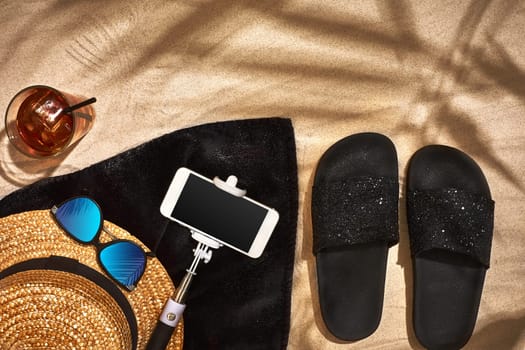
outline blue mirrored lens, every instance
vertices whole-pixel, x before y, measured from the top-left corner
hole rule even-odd
[[[129,287],[135,285],[141,277],[144,271],[146,263],[146,257],[142,249],[133,243],[126,241],[119,241],[104,247],[99,254],[99,260],[109,275],[110,275],[121,284]]]
[[[66,231],[77,239],[85,243],[89,243],[95,238],[101,227],[102,221],[100,209],[94,201],[88,198],[83,197],[79,197],[68,201],[61,205],[55,212],[55,216],[58,221]]]

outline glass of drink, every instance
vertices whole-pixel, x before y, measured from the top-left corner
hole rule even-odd
[[[95,114],[91,104],[97,100],[94,98],[88,99],[62,92],[48,86],[39,85],[27,87],[15,95],[8,106],[5,117],[5,126],[7,135],[11,143],[20,151],[28,156],[40,158],[58,155],[79,141],[91,129],[95,118]]]

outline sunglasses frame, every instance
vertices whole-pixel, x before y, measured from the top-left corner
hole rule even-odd
[[[104,225],[103,213],[99,204],[92,198],[85,196],[75,196],[64,201],[58,205],[54,205],[51,209],[51,213],[58,226],[71,238],[77,242],[84,245],[91,245],[95,247],[96,251],[96,258],[99,265],[108,277],[120,286],[129,291],[133,291],[145,273],[147,266],[147,258],[156,256],[151,252],[147,252],[135,242],[127,239],[121,239],[112,234]],[[127,242],[137,247],[142,253],[144,257],[144,267],[139,277],[137,278],[135,283],[131,285],[126,285],[118,280],[112,275],[101,261],[100,256],[103,249],[121,242]],[[62,224],[56,216],[56,213],[59,208],[65,204],[79,198],[83,198],[92,202],[96,207],[100,214],[100,223],[99,221],[97,232],[91,240],[86,242],[79,239],[67,229]],[[100,242],[100,238],[102,231],[103,231],[110,236],[112,240],[107,242]]]

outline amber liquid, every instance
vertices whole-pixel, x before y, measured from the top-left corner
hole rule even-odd
[[[63,110],[69,106],[63,97],[55,91],[43,87],[35,88],[35,92],[26,98],[22,103],[18,111],[16,123],[19,134],[25,143],[32,148],[44,154],[51,155],[57,153],[67,145],[73,134],[73,117],[69,114],[63,113]]]

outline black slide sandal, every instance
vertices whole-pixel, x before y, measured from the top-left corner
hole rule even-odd
[[[451,147],[439,145],[431,145],[421,149],[414,154],[409,164],[407,180],[407,210],[411,252],[414,270],[414,293],[413,320],[415,333],[421,344],[429,349],[459,349],[467,343],[472,334],[476,321],[486,270],[489,266],[493,227],[494,203],[491,198],[489,187],[485,177],[476,162],[463,152]]]
[[[329,331],[338,338],[345,341],[355,341],[371,335],[378,327],[382,312],[388,248],[398,242],[398,196],[399,192],[397,155],[393,143],[384,135],[373,133],[363,133],[349,136],[337,142],[324,153],[318,164],[315,175],[312,193],[312,222],[314,243],[313,248],[316,259],[319,299],[323,320]]]

